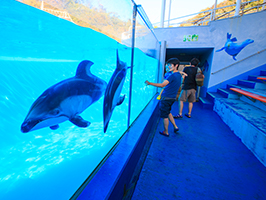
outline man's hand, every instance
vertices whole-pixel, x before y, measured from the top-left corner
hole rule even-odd
[[[150,82],[146,80],[145,83],[147,85],[151,84],[150,83]]]
[[[184,72],[180,71],[180,74],[184,77],[185,76],[189,76]]]

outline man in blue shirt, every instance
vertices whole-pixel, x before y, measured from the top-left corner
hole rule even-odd
[[[160,131],[159,133],[165,136],[169,136],[168,129],[169,123],[169,119],[172,124],[173,124],[174,128],[174,132],[177,133],[179,129],[175,123],[175,121],[172,114],[170,113],[172,105],[176,100],[176,96],[178,91],[181,84],[182,75],[181,74],[178,70],[178,69],[180,62],[177,58],[172,58],[167,61],[167,65],[169,65],[170,69],[173,73],[165,80],[161,83],[153,83],[146,80],[145,83],[148,85],[152,85],[152,86],[164,88],[164,90],[161,95],[160,108],[160,117],[163,118],[164,127],[164,131]]]

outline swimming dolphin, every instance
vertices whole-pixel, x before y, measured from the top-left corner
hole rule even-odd
[[[237,39],[235,37],[231,39],[230,39],[232,34],[227,33],[227,40],[224,47],[218,50],[215,51],[217,52],[221,51],[225,49],[226,52],[233,57],[234,61],[235,60],[237,59],[235,58],[240,51],[246,46],[249,44],[254,42],[254,40],[250,39],[248,39],[241,43],[233,43],[237,41]]]
[[[93,62],[87,60],[83,60],[78,66],[75,77],[70,78],[62,81],[52,86],[45,91],[40,96],[32,105],[24,121],[21,126],[21,131],[24,133],[46,127],[49,127],[53,130],[60,128],[58,124],[68,120],[79,127],[87,127],[91,124],[78,115],[83,112],[87,108],[102,97],[106,88],[107,84],[105,81],[97,77],[91,73],[90,68],[93,64]]]
[[[104,122],[104,133],[106,132],[112,113],[115,107],[122,104],[125,98],[125,94],[120,96],[123,86],[124,82],[125,82],[126,72],[129,67],[127,67],[126,63],[119,60],[118,51],[117,49],[117,65],[115,70],[107,86],[104,97],[104,106],[103,110]]]

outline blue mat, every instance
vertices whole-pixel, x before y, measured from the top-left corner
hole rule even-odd
[[[236,199],[246,200],[259,199],[266,199],[266,169],[251,152],[244,145],[240,140],[219,117],[214,111],[202,108],[198,102],[194,104],[191,119],[184,116],[187,111],[187,104],[184,105],[183,118],[175,120],[180,130],[178,134],[173,133],[173,126],[169,123],[169,129],[170,137],[166,137],[159,134],[159,131],[163,130],[163,121],[161,119],[152,144],[133,195],[132,200],[179,199],[197,199],[201,200],[212,199],[223,199],[227,200]],[[178,113],[177,101],[173,106],[172,112],[174,115]]]

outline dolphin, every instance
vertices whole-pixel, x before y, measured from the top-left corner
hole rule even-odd
[[[118,49],[117,52],[117,65],[115,70],[111,78],[108,83],[105,93],[104,98],[103,112],[104,122],[104,133],[106,132],[112,113],[115,107],[122,104],[125,98],[125,95],[121,95],[121,92],[125,81],[126,73],[126,72],[128,68],[125,62],[120,61],[118,53]]]
[[[225,49],[226,52],[233,57],[234,61],[235,60],[237,59],[235,58],[241,50],[249,44],[254,42],[254,40],[250,39],[248,39],[241,43],[233,43],[237,41],[237,39],[235,37],[231,39],[231,36],[232,34],[227,33],[227,40],[224,47],[218,50],[215,51],[217,52],[221,51]]]
[[[73,77],[62,81],[52,86],[42,93],[38,98],[32,105],[24,121],[21,126],[21,131],[25,133],[46,127],[49,127],[53,130],[60,128],[58,124],[68,120],[74,124],[79,127],[88,127],[90,123],[82,118],[79,114],[81,113],[91,105],[102,97],[106,88],[107,84],[105,81],[92,74],[90,70],[91,67],[94,63],[85,59],[84,61],[80,62],[77,68],[76,75]]]

